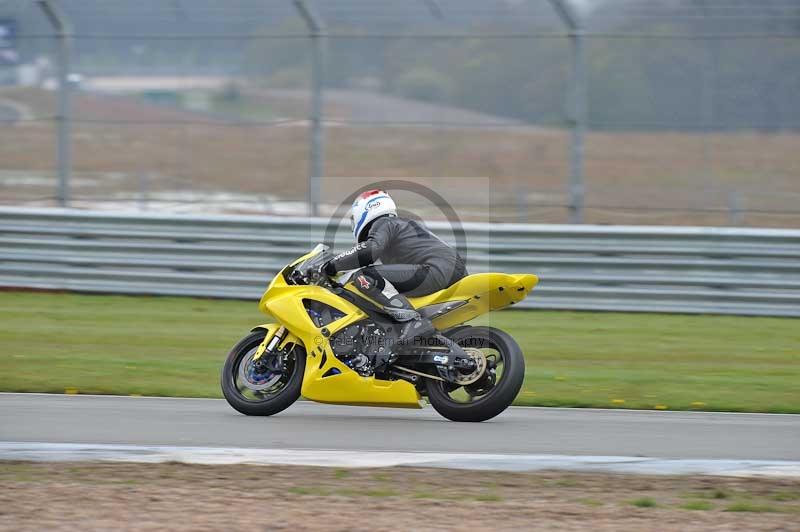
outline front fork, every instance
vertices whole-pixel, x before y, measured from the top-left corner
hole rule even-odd
[[[263,372],[264,370],[281,371],[282,362],[281,357],[273,357],[268,355],[278,354],[278,347],[282,345],[287,335],[288,331],[284,326],[280,326],[271,336],[269,328],[264,339],[258,347],[256,352],[253,357],[254,369],[258,372]],[[269,356],[263,357],[264,353]]]

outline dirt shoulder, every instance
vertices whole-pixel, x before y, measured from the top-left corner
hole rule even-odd
[[[0,530],[205,530],[250,528],[260,530],[381,530],[398,529],[440,530],[521,529],[596,530],[800,530],[800,484],[797,480],[634,476],[566,473],[557,472],[517,473],[485,472],[411,468],[365,469],[352,470],[286,466],[205,466],[180,464],[66,463],[0,462]]]

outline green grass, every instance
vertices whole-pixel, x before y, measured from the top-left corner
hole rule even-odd
[[[800,320],[783,318],[609,313],[504,311],[488,316],[485,322],[509,331],[522,346],[527,358],[526,380],[517,402],[530,405],[653,409],[659,407],[675,410],[701,410],[800,413]]]
[[[296,495],[305,495],[326,496],[332,493],[328,490],[317,487],[291,487],[286,490],[290,493]]]
[[[800,500],[800,491],[791,492],[787,491],[780,491],[769,495],[769,499],[776,501],[782,502],[791,501],[796,501]]]
[[[681,505],[680,508],[688,510],[697,510],[702,511],[713,510],[713,505],[709,501],[701,500],[696,500],[687,502]]]
[[[800,413],[800,321],[795,319],[611,313],[502,311],[479,320],[510,332],[522,346],[527,358],[525,385],[516,402],[528,405],[629,408],[657,408]],[[219,370],[230,347],[253,326],[270,320],[259,314],[256,302],[227,301],[189,298],[106,296],[0,291],[0,391],[58,392],[73,389],[81,393],[219,397]]]
[[[598,507],[603,506],[604,503],[596,499],[589,498],[585,498],[577,501],[578,502],[586,506],[594,507]]]
[[[637,507],[644,508],[649,508],[656,507],[657,505],[654,499],[647,497],[639,498],[632,501],[631,502],[632,505]]]
[[[686,498],[703,499],[726,499],[731,497],[731,493],[722,489],[718,488],[709,489],[697,492],[691,492],[683,494],[682,497]]]
[[[388,497],[398,496],[400,494],[396,491],[387,489],[372,489],[356,490],[341,490],[340,493],[351,496],[356,496],[379,497],[379,498]]]
[[[474,497],[474,500],[478,501],[487,502],[497,502],[502,500],[502,497],[496,494],[490,493],[484,493]]]
[[[756,504],[748,502],[737,502],[726,507],[724,511],[729,512],[742,512],[765,513],[777,512],[781,510],[773,506],[762,504]]]

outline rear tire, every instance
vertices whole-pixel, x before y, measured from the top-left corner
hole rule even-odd
[[[458,402],[449,395],[454,391],[452,384],[436,380],[428,380],[426,384],[430,403],[437,412],[449,420],[461,422],[481,422],[492,418],[503,412],[514,401],[520,390],[525,376],[525,361],[520,347],[510,335],[501,330],[489,327],[466,327],[455,331],[447,337],[460,345],[488,345],[502,356],[503,369],[501,377],[491,389],[471,402]]]
[[[263,330],[258,330],[245,337],[233,347],[228,355],[221,374],[221,386],[223,395],[229,404],[236,410],[246,415],[257,416],[269,416],[284,410],[293,404],[300,396],[306,358],[305,350],[300,346],[294,346],[291,374],[284,377],[280,382],[283,386],[273,394],[265,394],[262,399],[248,399],[237,386],[237,377],[240,373],[240,365],[251,352],[261,344],[267,333]]]

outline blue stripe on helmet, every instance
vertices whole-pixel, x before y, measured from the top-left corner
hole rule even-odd
[[[358,239],[358,234],[359,236],[360,229],[366,218],[369,210],[365,207],[360,218],[358,222],[355,226],[353,233],[355,238]],[[383,196],[378,196],[367,199],[367,204],[375,200],[385,198],[389,198],[389,195],[381,195]]]
[[[356,225],[354,231],[354,236],[357,240],[361,226],[364,222],[366,218],[368,212],[365,208],[360,218],[360,219]]]

